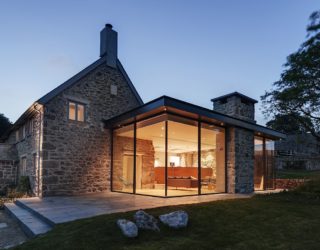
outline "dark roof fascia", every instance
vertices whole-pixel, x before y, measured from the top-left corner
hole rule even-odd
[[[57,87],[42,97],[36,102],[42,104],[44,104],[43,105],[47,103],[53,98],[66,89],[70,87],[74,84],[78,82],[79,80],[101,65],[106,61],[106,57],[101,57],[101,58],[97,60],[93,63],[81,71],[77,74],[72,77],[68,80]]]
[[[134,86],[125,70],[121,63],[119,59],[117,59],[117,66],[120,71],[124,77],[128,84],[131,90],[135,96],[140,105],[143,105],[144,103],[142,99]]]
[[[273,137],[282,138],[286,138],[286,135],[278,131],[253,123],[232,117],[206,108],[202,107],[167,96],[162,96],[147,103],[139,107],[104,121],[106,127],[110,128],[121,122],[136,116],[160,107],[164,106],[171,107],[195,114],[198,114],[200,118],[205,117],[211,118],[217,120],[226,124],[262,133]]]
[[[242,94],[238,92],[235,92],[231,93],[218,97],[211,99],[212,103],[213,102],[225,99],[232,96],[238,96],[244,99],[253,103],[258,103],[258,101],[254,99]]]

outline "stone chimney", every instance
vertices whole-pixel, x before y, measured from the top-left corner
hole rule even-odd
[[[114,27],[110,24],[106,24],[104,28],[100,33],[100,57],[106,56],[106,61],[107,65],[111,67],[116,68],[117,64],[117,32],[112,29]]]
[[[211,99],[213,103],[213,110],[236,118],[256,123],[255,118],[255,106],[256,100],[237,92],[234,92],[229,94],[215,98]]]

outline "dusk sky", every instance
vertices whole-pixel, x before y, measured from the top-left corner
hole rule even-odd
[[[0,1],[0,27],[1,33],[0,60],[0,113],[4,113],[13,122],[35,101],[99,58],[99,33],[106,23],[111,23],[118,34],[119,58],[143,100],[147,102],[162,95],[166,95],[212,109],[210,99],[236,90],[258,100],[264,91],[270,89],[273,82],[278,80],[287,56],[297,50],[306,37],[306,27],[309,15],[320,7],[319,0],[230,1],[180,0],[155,1],[149,0],[124,1],[72,0],[38,1]],[[257,104],[256,118],[261,125],[265,122]]]

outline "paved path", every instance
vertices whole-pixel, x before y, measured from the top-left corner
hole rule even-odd
[[[44,217],[49,223],[56,224],[99,215],[143,209],[159,207],[176,205],[197,203],[221,200],[244,198],[249,198],[253,195],[233,194],[219,194],[198,196],[194,196],[174,198],[162,198],[128,194],[109,192],[104,192],[102,193],[98,193],[87,195],[64,197],[57,197],[33,198],[19,199],[20,205],[27,207]]]
[[[17,222],[16,222],[6,214],[5,214],[4,210],[0,210],[0,249],[4,249],[12,247],[20,244],[26,241],[28,239],[22,231]]]

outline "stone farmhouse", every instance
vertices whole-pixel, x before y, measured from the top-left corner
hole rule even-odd
[[[214,109],[208,109],[169,97],[163,96],[144,104],[117,56],[117,33],[109,23],[100,32],[100,58],[83,70],[50,92],[33,103],[4,135],[0,144],[0,190],[17,183],[20,176],[28,176],[33,194],[37,196],[72,195],[110,190],[116,192],[168,197],[221,193],[250,193],[255,190],[274,189],[274,141],[286,136],[281,133],[257,124],[254,117],[256,100],[236,92],[212,99]]]

